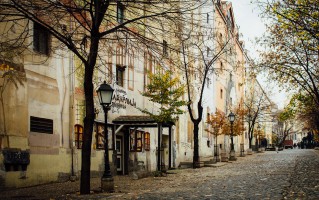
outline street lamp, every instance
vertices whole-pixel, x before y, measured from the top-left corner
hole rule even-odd
[[[231,112],[228,116],[228,118],[231,124],[231,147],[230,156],[229,160],[232,161],[233,161],[237,160],[235,156],[235,153],[233,139],[233,124],[235,120],[235,116],[236,117],[234,113]]]
[[[110,111],[110,103],[111,105],[114,89],[104,81],[104,83],[100,85],[100,86],[96,92],[97,92],[98,98],[100,103],[103,108],[105,118],[104,131],[104,151],[105,149],[104,156],[104,171],[103,175],[101,179],[101,187],[103,191],[109,192],[113,192],[114,190],[114,182],[110,169],[108,146],[108,137],[107,118],[107,114],[109,109]]]

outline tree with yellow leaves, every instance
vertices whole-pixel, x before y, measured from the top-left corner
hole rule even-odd
[[[210,133],[214,134],[215,138],[215,145],[214,156],[217,163],[217,157],[218,159],[217,152],[217,137],[222,134],[222,130],[224,126],[226,123],[226,119],[225,114],[218,110],[214,113],[216,114],[213,113],[208,117],[206,123],[210,125],[211,126],[213,131],[208,130],[210,129],[205,130],[208,131]]]
[[[232,136],[231,137],[231,146],[232,150],[234,150],[233,145],[234,147],[233,141],[233,137],[236,136],[242,135],[243,131],[245,130],[244,123],[244,116],[246,115],[247,111],[244,109],[239,105],[239,106],[234,109],[235,119],[231,128],[231,122],[228,120],[227,119],[222,131],[223,133],[223,134]],[[233,128],[233,130],[230,129]]]

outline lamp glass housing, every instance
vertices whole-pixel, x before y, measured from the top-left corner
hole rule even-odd
[[[106,105],[107,106],[111,104],[114,90],[110,85],[106,84],[105,80],[104,83],[100,85],[100,86],[97,91],[99,101],[102,106]]]
[[[231,112],[228,116],[229,121],[232,123],[235,121],[235,114]]]

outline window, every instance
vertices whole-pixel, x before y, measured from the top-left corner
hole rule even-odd
[[[121,24],[124,22],[124,9],[125,9],[124,5],[119,2],[117,4],[117,22]]]
[[[116,65],[123,66],[125,66],[125,56],[124,47],[120,45],[118,45],[116,49]]]
[[[151,150],[150,149],[150,133],[149,132],[145,132],[144,135],[144,149],[147,151]]]
[[[46,28],[45,28],[41,25],[37,23],[34,23],[33,36],[33,44],[34,50],[42,54],[48,55],[49,53],[49,42],[50,38],[49,33]]]
[[[134,52],[132,49],[130,52],[128,67],[128,87],[130,90],[134,90]]]
[[[221,89],[220,92],[220,98],[223,99],[223,89]]]
[[[45,133],[49,134],[53,134],[53,120],[51,119],[42,118],[31,116],[30,117],[30,131],[33,132]]]
[[[104,128],[105,124],[103,123],[99,123],[95,122],[94,126],[94,130],[96,142],[96,149],[99,149],[104,150],[105,134]],[[108,150],[113,149],[113,135],[114,129],[113,131],[112,127],[108,126],[107,128],[108,134]]]
[[[83,148],[82,147],[83,135],[83,126],[78,124],[77,123],[74,127],[75,141],[75,146],[79,149]]]
[[[168,45],[166,40],[163,40],[163,56],[166,57],[168,56]]]
[[[116,51],[116,84],[122,87],[124,86],[124,80],[125,62],[125,55],[123,46],[119,45],[118,44]]]
[[[149,73],[153,73],[153,64],[155,61],[153,55],[150,53],[145,53],[144,56],[144,90],[146,90],[146,85],[150,84],[150,78],[149,80],[148,76]]]
[[[107,61],[106,71],[105,75],[108,76],[104,79],[108,80],[108,83],[111,84],[112,84],[113,73],[112,66],[112,56],[113,58],[112,48],[109,48],[108,52]]]
[[[154,61],[153,56],[154,55],[150,54],[148,56],[148,63],[146,64],[148,64],[146,73],[153,73],[153,63]],[[150,84],[150,80],[148,77],[147,82],[147,84]]]
[[[104,149],[104,124],[96,124],[95,128],[96,144],[96,149]]]
[[[144,92],[146,90],[147,80],[147,54],[148,53],[144,52],[144,74],[143,78],[144,88]]]
[[[132,151],[141,152],[142,150],[142,133],[143,133],[142,131],[134,130],[130,130],[130,151]]]
[[[116,84],[119,86],[124,87],[124,74],[125,68],[120,66],[116,66]]]

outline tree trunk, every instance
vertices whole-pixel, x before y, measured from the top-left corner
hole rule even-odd
[[[198,122],[194,122],[194,146],[193,163],[193,168],[200,168],[199,152],[198,137],[199,128],[199,124]]]
[[[161,132],[162,128],[162,123],[158,123],[157,125],[158,131],[158,147],[157,151],[158,149],[157,156],[157,170],[160,172],[162,170],[161,167],[161,138],[162,130]]]
[[[85,92],[86,100],[86,115],[84,121],[84,131],[83,138],[82,151],[81,172],[81,176],[80,193],[83,194],[89,194],[90,192],[90,169],[91,157],[91,153],[92,135],[93,131],[94,115],[90,113],[93,109],[92,108],[94,107],[93,100],[93,83],[91,82],[84,82],[85,91],[92,91],[90,96],[87,92]]]
[[[96,30],[96,34],[92,34],[92,42],[90,46],[90,52],[88,57],[88,61],[85,65],[84,86],[85,95],[86,115],[84,121],[84,131],[83,135],[82,154],[81,169],[81,173],[80,194],[90,194],[90,175],[91,153],[91,149],[93,129],[94,119],[94,108],[93,89],[94,87],[92,82],[94,69],[96,62],[97,55],[99,42],[99,38],[96,36],[98,32]]]
[[[6,138],[7,142],[7,147],[10,148],[9,136],[7,135],[6,124],[6,117],[4,107],[5,109],[4,104],[3,91],[4,93],[3,89],[0,94],[1,95],[0,98],[2,110],[3,124],[3,131],[4,131],[3,133]]]

